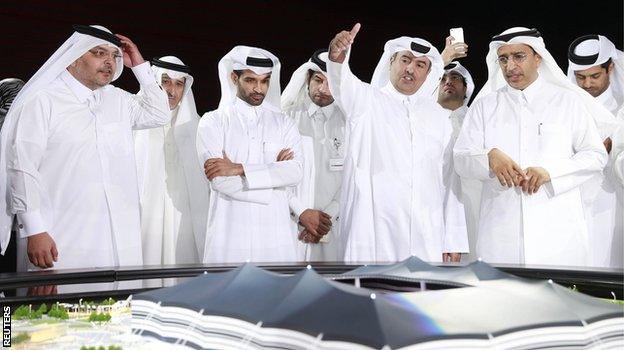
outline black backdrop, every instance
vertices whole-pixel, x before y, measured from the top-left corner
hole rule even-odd
[[[563,69],[567,68],[566,53],[568,44],[578,36],[591,33],[607,35],[622,50],[624,0],[578,1],[531,0],[503,1],[375,1],[366,5],[364,1],[240,1],[34,1],[30,0],[4,1],[0,5],[0,21],[3,49],[0,58],[0,78],[17,77],[27,80],[71,33],[71,24],[101,24],[116,32],[127,35],[137,43],[145,59],[174,53],[192,67],[195,79],[194,94],[200,114],[217,107],[220,96],[217,68],[217,61],[234,46],[242,44],[262,47],[274,53],[282,62],[282,88],[286,85],[291,73],[318,48],[327,47],[330,40],[339,30],[350,29],[357,20],[363,25],[353,48],[352,69],[362,80],[369,81],[373,70],[382,52],[385,41],[402,35],[424,37],[441,50],[450,27],[463,27],[466,41],[469,45],[469,57],[461,60],[474,77],[478,86],[486,80],[485,56],[489,38],[512,26],[536,27],[542,32],[548,48]],[[137,91],[138,85],[128,69],[115,84],[132,92]]]
[[[352,70],[363,80],[368,81],[382,52],[385,41],[402,35],[423,37],[442,50],[449,28],[463,26],[466,41],[469,45],[469,57],[460,60],[471,72],[478,87],[486,80],[485,56],[490,37],[512,26],[537,27],[543,35],[548,48],[562,68],[567,68],[566,52],[568,44],[578,36],[591,33],[607,35],[622,50],[624,0],[577,1],[533,0],[499,1],[490,0],[474,1],[329,1],[325,0],[305,1],[175,1],[37,1],[29,0],[11,1],[3,0],[0,5],[1,50],[0,59],[0,78],[15,77],[27,80],[71,33],[71,24],[102,24],[117,33],[125,34],[135,41],[146,59],[171,54],[176,55],[192,67],[195,80],[193,88],[199,114],[217,107],[220,96],[217,68],[217,61],[234,46],[243,44],[265,48],[277,55],[282,63],[282,88],[286,85],[291,73],[318,48],[326,47],[331,39],[338,31],[351,28],[356,21],[363,25],[354,45],[351,61]],[[127,70],[114,84],[134,93],[139,85]],[[13,255],[7,259],[0,258],[0,271],[14,270]]]

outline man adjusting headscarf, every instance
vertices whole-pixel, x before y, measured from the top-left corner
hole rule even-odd
[[[8,201],[1,201],[0,237],[4,238],[10,229],[12,215],[17,214],[20,230],[18,245],[18,270],[27,269],[26,262],[30,259],[31,266],[65,268],[97,267],[127,265],[142,265],[138,188],[132,134],[132,130],[164,125],[170,118],[166,95],[159,87],[135,44],[129,39],[99,26],[74,26],[75,32],[30,79],[15,99],[2,128],[0,162],[0,196]],[[144,93],[136,96],[109,84],[121,75],[123,65],[131,67]]]

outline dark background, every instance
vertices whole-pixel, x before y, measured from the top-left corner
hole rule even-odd
[[[490,38],[508,28],[515,26],[535,27],[540,30],[548,48],[564,71],[567,67],[566,49],[572,40],[584,34],[601,34],[607,36],[622,50],[624,0],[588,1],[517,0],[510,1],[375,1],[370,4],[360,1],[261,1],[59,1],[3,1],[0,6],[0,23],[1,33],[0,78],[17,77],[26,81],[71,34],[73,24],[102,24],[115,33],[127,35],[137,44],[145,59],[172,54],[180,58],[193,69],[195,99],[200,114],[215,108],[220,98],[217,65],[220,58],[236,45],[258,46],[267,49],[279,57],[282,63],[281,87],[285,87],[293,71],[317,49],[325,47],[337,32],[350,29],[356,21],[363,24],[353,48],[351,62],[353,72],[362,80],[369,81],[387,40],[405,35],[425,38],[441,50],[450,27],[464,27],[465,40],[469,45],[469,57],[460,60],[470,71],[478,87],[485,82],[487,71],[485,59]],[[138,84],[127,69],[114,84],[132,92],[138,91]],[[10,270],[13,266],[0,259],[0,271]]]
[[[450,27],[463,27],[466,41],[469,45],[469,56],[460,61],[470,70],[478,86],[486,80],[485,56],[490,37],[512,26],[535,27],[541,31],[548,48],[565,72],[567,66],[566,51],[570,42],[578,36],[592,33],[606,35],[622,50],[624,0],[582,1],[523,0],[509,1],[375,1],[370,5],[362,1],[260,1],[62,1],[23,1],[1,1],[0,19],[3,53],[0,57],[0,78],[15,77],[27,80],[72,33],[71,24],[102,24],[114,32],[127,35],[136,43],[145,58],[173,54],[192,67],[195,80],[194,92],[199,114],[217,107],[220,96],[217,68],[218,60],[235,45],[259,46],[273,52],[282,62],[282,88],[287,84],[291,73],[317,49],[325,47],[338,31],[351,28],[356,21],[363,25],[354,45],[351,62],[353,72],[364,81],[369,81],[386,41],[404,35],[424,38],[441,50]],[[139,85],[127,69],[115,85],[135,93]]]

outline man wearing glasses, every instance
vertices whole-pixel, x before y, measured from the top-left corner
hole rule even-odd
[[[135,44],[127,37],[115,35],[102,26],[74,26],[75,32],[48,60],[27,83],[16,98],[6,118],[1,137],[0,178],[9,180],[0,182],[0,197],[8,201],[0,201],[0,242],[4,242],[11,223],[11,215],[16,213],[20,229],[18,244],[18,269],[51,268],[73,268],[142,265],[138,186],[131,130],[161,126],[169,122],[170,116],[167,95],[160,88]],[[141,86],[142,95],[133,95],[109,84],[121,74],[124,65],[131,68]]]
[[[561,70],[545,47],[543,40],[538,30],[518,27],[507,30],[493,38],[487,58],[489,79],[470,107],[454,149],[455,168],[460,176],[480,180],[483,184],[478,233],[476,248],[478,256],[489,262],[585,266],[589,262],[588,233],[584,218],[580,190],[583,183],[602,170],[606,163],[607,156],[593,119],[603,128],[608,120],[608,115],[602,115],[593,98],[573,85]]]

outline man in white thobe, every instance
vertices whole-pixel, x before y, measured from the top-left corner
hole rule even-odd
[[[624,102],[624,53],[616,49],[615,45],[606,37],[599,35],[586,35],[578,38],[571,43],[568,52],[568,77],[586,91],[614,115],[621,109]],[[624,219],[616,215],[616,201],[617,183],[608,172],[609,166],[602,172],[583,185],[582,190],[586,217],[589,227],[591,249],[593,258],[592,265],[602,267],[618,267],[615,261],[611,261],[612,255],[621,256],[624,249],[621,245],[623,233],[622,224],[616,226],[616,221]],[[605,130],[605,133],[600,135],[608,153],[612,145],[612,133],[616,130]]]
[[[609,115],[596,115],[608,111],[593,108],[599,107],[593,99],[569,81],[546,49],[538,30],[518,27],[507,30],[493,38],[487,58],[489,79],[469,109],[454,149],[455,170],[463,177],[481,180],[483,184],[476,255],[489,262],[585,266],[589,261],[587,227],[584,219],[580,188],[583,183],[602,170],[606,163],[606,154],[593,119],[602,120]]]
[[[340,234],[345,243],[345,261],[380,262],[402,260],[414,254],[425,261],[459,260],[460,253],[468,251],[464,210],[452,185],[451,146],[452,129],[447,112],[435,102],[434,94],[443,71],[442,60],[437,50],[423,39],[404,37],[388,41],[381,59],[375,71],[372,84],[363,83],[351,73],[348,63],[348,52],[361,25],[356,24],[351,31],[344,31],[336,35],[330,44],[328,74],[330,88],[336,101],[347,117],[348,145],[344,166],[344,176],[342,186]]]
[[[607,168],[611,171],[607,175],[612,177],[616,190],[616,213],[615,232],[622,232],[624,229],[624,124],[621,124],[612,135],[613,145],[610,155],[609,164]],[[614,235],[612,246],[610,259],[612,267],[624,268],[624,239],[622,235]],[[621,109],[618,118],[624,118],[624,109]]]
[[[474,91],[474,83],[469,71],[458,62],[451,62],[445,66],[445,70],[439,85],[438,94],[438,103],[444,108],[451,111],[449,118],[453,127],[452,142],[454,144],[458,136],[462,126],[464,118],[468,109],[468,103]],[[466,261],[472,261],[478,258],[475,253],[481,192],[482,188],[480,181],[473,179],[461,178],[457,183],[460,187],[461,199],[465,211],[469,246],[469,252],[466,257]]]
[[[346,142],[345,137],[345,117],[332,98],[326,75],[327,49],[315,51],[311,58],[294,72],[282,95],[282,110],[296,121],[301,135],[305,162],[302,183],[294,190],[290,200],[290,207],[296,222],[302,226],[298,231],[299,239],[307,244],[305,251],[307,261],[341,261],[344,257],[338,238],[339,203],[341,194],[342,170]]]
[[[152,69],[159,84],[167,93],[172,117],[171,122],[162,127],[135,131],[135,147],[140,185],[141,203],[141,221],[144,265],[199,263],[203,257],[209,194],[208,184],[197,156],[196,147],[196,136],[199,119],[192,90],[193,78],[188,67],[179,58],[172,56],[165,56],[152,60]]]
[[[9,175],[0,187],[2,197],[6,196],[8,202],[2,201],[1,234],[9,232],[11,215],[16,213],[20,226],[20,239],[18,243],[18,270],[37,267],[73,268],[142,265],[138,187],[132,135],[132,130],[164,125],[170,118],[166,95],[160,88],[151,73],[149,63],[145,62],[135,44],[124,36],[112,34],[101,26],[74,26],[75,32],[31,78],[15,100],[2,128],[0,171]],[[123,65],[131,67],[143,91],[143,95],[133,95],[109,84],[121,74]]]
[[[301,260],[297,235],[292,230],[288,200],[288,187],[297,185],[302,178],[302,154],[299,134],[295,121],[281,113],[279,80],[280,66],[279,60],[267,50],[244,46],[236,46],[219,61],[219,73],[222,95],[218,110],[207,113],[201,120],[198,127],[197,146],[200,161],[204,162],[206,176],[210,181],[211,190],[209,216],[203,261],[207,263],[250,262],[289,262]]]

